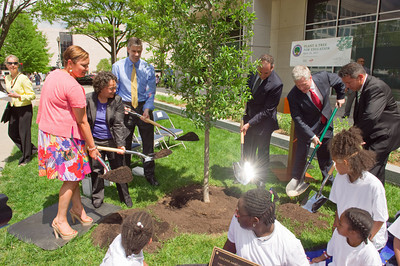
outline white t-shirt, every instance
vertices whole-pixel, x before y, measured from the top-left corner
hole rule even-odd
[[[348,244],[346,237],[341,235],[335,230],[330,241],[328,242],[327,251],[328,255],[333,257],[331,262],[328,266],[347,266],[345,265],[354,266],[381,266],[382,262],[380,256],[378,252],[374,246],[369,240],[367,245],[364,241],[358,247],[353,247]]]
[[[237,218],[233,215],[228,233],[228,240],[235,244],[237,255],[246,259],[264,266],[273,265],[309,265],[309,261],[307,259],[301,242],[286,228],[276,220],[274,224],[275,225],[273,233],[266,237],[257,237],[252,230],[243,229],[238,222]]]
[[[125,251],[122,245],[122,238],[120,233],[113,241],[109,247],[109,248],[101,264],[101,266],[118,266],[122,265],[139,266],[143,266],[144,257],[143,255],[143,251],[142,251],[138,254],[133,254],[127,257],[126,256]]]
[[[356,207],[362,209],[370,213],[374,221],[380,221],[384,223],[373,239],[373,243],[377,250],[381,249],[386,245],[387,239],[387,231],[386,222],[388,219],[388,213],[387,204],[384,187],[378,178],[366,171],[364,171],[361,178],[357,179],[354,183],[351,183],[347,174],[343,175],[337,174],[330,193],[329,199],[337,205],[337,212],[339,217],[347,208]]]
[[[388,229],[389,232],[395,237],[399,239],[400,239],[400,217],[398,217],[390,226]]]

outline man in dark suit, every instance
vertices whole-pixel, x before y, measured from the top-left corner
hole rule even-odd
[[[339,75],[342,79],[346,87],[356,92],[356,102],[354,112],[354,125],[361,129],[363,133],[363,138],[366,143],[364,149],[373,150],[376,154],[376,165],[369,171],[376,176],[384,183],[385,181],[385,168],[390,152],[396,149],[400,146],[400,113],[389,86],[382,81],[366,73],[365,69],[360,65],[356,63],[348,63],[339,71]]]
[[[346,118],[350,116],[351,108],[353,103],[355,99],[355,92],[346,88],[347,98],[345,108],[345,112],[342,118]],[[369,76],[370,72],[369,68],[365,67],[365,59],[361,57],[359,58],[358,58],[356,62],[361,65],[362,65],[364,69]]]
[[[256,72],[251,74],[248,81],[248,86],[251,91],[251,99],[247,102],[245,115],[243,119],[244,124],[241,130],[245,135],[244,150],[245,159],[251,162],[256,171],[257,178],[261,183],[266,174],[266,169],[269,162],[269,149],[272,131],[278,129],[277,116],[277,108],[282,92],[283,85],[279,77],[274,70],[274,59],[271,55],[265,54],[259,58],[259,65]]]
[[[322,142],[320,142],[319,137],[322,133],[324,128],[332,113],[329,99],[331,86],[336,91],[337,97],[336,105],[340,107],[345,103],[345,87],[338,75],[333,73],[323,72],[316,73],[312,75],[309,69],[305,66],[295,66],[292,73],[295,85],[289,93],[287,98],[289,103],[291,115],[295,125],[295,130],[297,138],[297,146],[291,180],[285,189],[289,195],[289,191],[293,192],[292,195],[297,195],[303,193],[307,187],[304,183],[300,183],[301,176],[304,170],[306,164],[308,151],[309,151],[311,142],[315,145],[319,144],[320,146],[317,152],[319,167],[324,178],[326,176],[332,163],[328,147],[329,140],[333,137],[333,124],[330,125],[326,133]]]

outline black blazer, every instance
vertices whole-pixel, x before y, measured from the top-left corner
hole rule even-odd
[[[243,119],[245,124],[248,123],[251,125],[252,130],[260,135],[270,133],[275,130],[279,128],[277,120],[277,107],[279,103],[282,92],[283,86],[281,80],[277,74],[273,70],[271,74],[267,79],[263,80],[252,96],[252,99],[248,101],[246,109],[246,113]],[[254,72],[250,76],[248,80],[248,87],[251,89],[253,86],[257,76]]]
[[[332,110],[329,99],[330,87],[336,90],[337,99],[343,99],[345,96],[345,86],[341,79],[337,74],[326,72],[319,72],[312,75],[312,78],[322,95],[323,99],[323,103],[322,112],[318,109],[309,97],[295,86],[292,88],[287,97],[289,104],[291,115],[294,121],[296,133],[297,137],[305,141],[311,140],[314,135],[319,135],[321,130],[321,112],[328,120],[332,114]],[[333,124],[332,122],[325,136],[329,138],[333,136]]]
[[[355,110],[354,117],[354,125],[362,129],[364,141],[369,145],[376,142],[382,142],[383,140],[390,139],[387,151],[392,151],[396,149],[400,146],[400,113],[395,100],[394,99],[390,88],[386,83],[375,77],[368,75],[363,88],[359,96],[358,111]]]
[[[122,102],[122,98],[118,95],[115,95],[115,97],[108,100],[106,112],[106,120],[110,130],[112,137],[115,142],[117,147],[125,145],[125,137],[129,134],[129,130],[125,127],[124,122],[124,106]],[[93,92],[88,94],[86,99],[87,105],[87,114],[88,122],[92,131],[94,126],[96,118],[98,98],[97,93]]]

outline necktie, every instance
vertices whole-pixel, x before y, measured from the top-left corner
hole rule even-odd
[[[258,77],[252,91],[254,94],[255,92],[260,85],[262,81],[260,77]]]
[[[132,105],[135,109],[138,105],[138,94],[137,89],[138,87],[137,78],[135,65],[133,63],[133,67],[131,77],[131,97]]]
[[[354,109],[353,118],[355,123],[357,123],[358,117],[358,112],[359,98],[358,91],[356,91],[356,97]]]
[[[316,107],[321,111],[322,111],[322,103],[318,96],[317,95],[314,91],[310,89],[311,98]],[[321,121],[324,125],[325,124],[327,120],[325,116],[323,115],[321,115]]]

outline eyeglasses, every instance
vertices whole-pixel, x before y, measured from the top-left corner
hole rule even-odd
[[[20,63],[18,62],[7,62],[8,65],[17,65]]]

